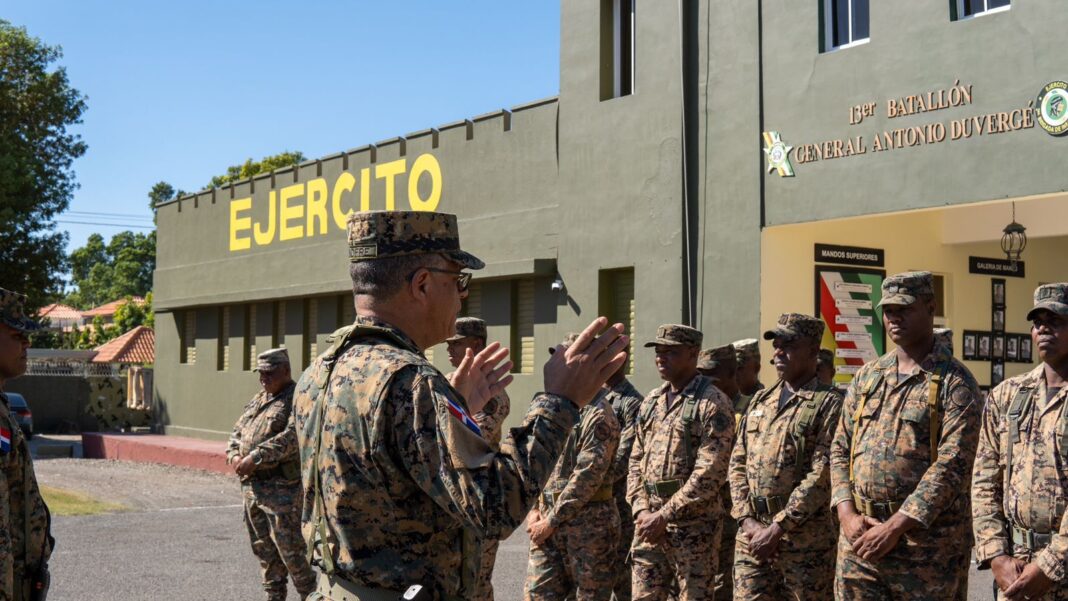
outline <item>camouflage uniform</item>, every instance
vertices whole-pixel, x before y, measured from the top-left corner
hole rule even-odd
[[[635,536],[632,546],[632,596],[636,601],[666,599],[677,584],[679,601],[693,601],[713,599],[719,538],[724,515],[721,496],[734,434],[734,422],[730,401],[704,376],[697,375],[677,395],[669,399],[670,384],[666,383],[651,392],[643,402],[629,466],[627,497],[635,517],[642,511],[662,512],[668,523],[665,538],[657,544],[651,544]],[[700,332],[678,326],[661,326],[656,344],[679,344],[666,337],[674,327],[683,336],[694,337],[688,344],[700,346]],[[683,419],[688,403],[694,407],[693,421],[687,425]]]
[[[472,416],[489,444],[494,451],[499,451],[504,421],[510,412],[510,400],[506,392],[502,392],[490,400],[483,409]],[[492,578],[495,561],[500,542],[499,538],[482,540],[482,552],[476,584],[478,592],[474,598],[480,601],[492,601],[494,597],[492,583]]]
[[[480,539],[503,539],[524,520],[548,478],[580,411],[569,399],[545,393],[535,395],[524,421],[505,436],[499,453],[493,451],[468,413],[464,399],[423,355],[416,343],[396,326],[362,314],[353,325],[334,333],[331,347],[312,363],[299,380],[294,401],[304,489],[303,532],[325,574],[313,599],[341,596],[335,589],[357,590],[370,599],[395,598],[411,584],[422,584],[434,599],[470,599],[474,594]],[[455,216],[439,212],[375,212],[354,213],[349,220],[350,262],[426,251],[441,253],[471,269],[482,268],[483,262],[460,250]]]
[[[895,351],[861,367],[848,388],[831,451],[831,506],[853,499],[858,511],[884,521],[898,510],[920,524],[903,535],[897,546],[875,564],[856,556],[843,530],[839,537],[835,585],[836,599],[964,599],[967,593],[967,574],[971,544],[969,483],[978,434],[980,404],[976,382],[969,371],[938,343],[913,374],[899,374]],[[883,282],[883,304],[898,303],[903,296],[914,302],[917,294],[930,293],[930,273],[894,275]],[[938,433],[931,433],[930,387],[937,388]],[[862,397],[866,398],[857,424]],[[939,376],[943,383],[934,385]]]
[[[246,406],[230,436],[227,452],[228,463],[234,464],[250,454],[257,468],[241,479],[245,521],[254,553],[260,561],[263,584],[269,600],[285,601],[287,574],[291,576],[298,593],[304,598],[315,589],[315,576],[305,556],[306,548],[301,534],[300,519],[302,509],[299,464],[292,414],[294,386],[292,382],[275,396],[262,389]],[[261,354],[258,369],[281,363],[270,363],[272,354],[279,354],[277,349]],[[288,364],[288,355],[283,362]]]
[[[995,556],[1009,555],[1037,565],[1054,583],[1049,592],[1035,601],[1068,601],[1068,520],[1064,517],[1068,498],[1068,471],[1064,468],[1068,453],[1068,386],[1049,399],[1044,362],[1028,373],[1008,379],[995,387],[986,403],[973,473],[972,496],[976,559],[980,569],[988,569]],[[1068,316],[1068,283],[1040,286],[1035,294],[1036,305],[1028,319],[1040,308]]]
[[[55,542],[50,533],[50,514],[39,490],[28,445],[19,425],[12,416],[8,398],[0,390],[0,498],[0,600],[24,601],[29,600],[33,581],[39,570],[45,571]],[[23,307],[26,296],[0,288],[0,322],[23,333],[39,330],[40,326],[26,316]]]
[[[735,341],[730,345],[735,349],[738,366],[742,366],[751,361],[755,361],[759,364],[761,359],[758,340],[754,338],[749,338]],[[765,388],[764,384],[758,380],[754,391],[749,394],[741,393],[747,397],[746,403],[752,398],[756,392]]]
[[[620,438],[610,476],[613,486],[613,493],[620,523],[620,534],[615,563],[616,575],[613,591],[616,601],[631,601],[631,567],[629,562],[630,546],[634,533],[634,525],[633,514],[627,500],[627,480],[630,456],[636,434],[638,417],[643,398],[636,388],[624,377],[612,387],[602,389],[601,396],[612,408],[621,430]]]
[[[555,531],[541,544],[531,542],[524,597],[526,601],[564,601],[570,598],[580,601],[607,601],[611,598],[616,568],[616,550],[619,543],[619,516],[612,497],[611,470],[620,438],[620,427],[610,406],[602,395],[582,410],[579,423],[573,429],[538,504],[539,513]]]

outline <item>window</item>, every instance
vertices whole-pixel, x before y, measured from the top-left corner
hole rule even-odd
[[[256,349],[256,304],[249,304],[246,308],[245,314],[243,348],[244,348],[242,369],[246,371],[252,370],[255,365]]]
[[[531,278],[512,281],[512,297],[511,344],[513,364],[513,373],[529,374],[534,372],[534,358],[535,354],[534,337],[534,282]]]
[[[229,370],[229,358],[230,353],[229,344],[230,322],[230,306],[218,307],[217,359],[217,371],[224,371]]]
[[[622,323],[625,327],[625,334],[631,336],[635,329],[634,268],[625,268],[599,271],[599,290],[598,294],[599,314],[606,316],[610,323]],[[631,339],[628,350],[627,374],[634,374],[634,343]]]
[[[192,365],[196,362],[196,310],[187,310],[182,313],[182,320],[180,334],[180,341],[182,345],[180,355],[180,363]]]
[[[865,43],[869,38],[869,0],[823,0],[820,5],[821,9],[821,47],[823,51],[828,51]]]
[[[303,308],[304,320],[302,336],[302,369],[306,369],[310,364],[311,360],[318,356],[318,343],[317,339],[318,321],[318,299],[312,298],[310,299],[304,299]]]
[[[467,298],[463,300],[461,312],[465,316],[482,318],[482,303],[483,291],[481,283],[472,281],[470,285]]]
[[[337,327],[341,327],[353,324],[355,320],[354,298],[352,294],[344,294],[338,297],[338,307],[337,311],[338,319]]]
[[[601,0],[601,45],[600,49],[601,79],[601,101],[629,95],[633,92],[634,70],[634,50],[635,0]]]
[[[985,14],[1004,11],[1010,9],[1010,0],[951,0],[951,4],[952,20],[957,20]]]
[[[274,304],[275,312],[275,318],[274,327],[272,333],[272,348],[285,348],[286,322],[286,301],[278,301]]]

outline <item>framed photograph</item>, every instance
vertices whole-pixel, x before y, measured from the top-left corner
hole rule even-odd
[[[980,332],[978,335],[978,351],[976,358],[980,360],[987,360],[991,359],[991,344],[992,334],[989,332]]]
[[[1018,361],[1018,351],[1019,335],[1007,335],[1005,345],[1005,359],[1008,361]]]
[[[993,361],[991,369],[991,387],[997,386],[999,384],[1004,380],[1004,363],[1001,361]]]
[[[1033,363],[1032,354],[1032,341],[1030,336],[1025,334],[1020,336],[1018,353],[1020,362],[1029,363]]]
[[[1006,280],[1002,279],[992,279],[992,306],[995,308],[1005,308],[1006,290]]]
[[[978,332],[965,330],[963,334],[963,360],[974,360],[977,356]]]
[[[1003,332],[1005,329],[1005,310],[1004,306],[999,308],[995,308],[992,313],[992,329],[996,332]]]
[[[1005,336],[998,333],[994,333],[992,341],[992,351],[991,355],[992,359],[1005,359]]]

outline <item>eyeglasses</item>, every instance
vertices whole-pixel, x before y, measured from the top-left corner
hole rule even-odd
[[[472,276],[472,274],[468,273],[429,267],[421,267],[409,273],[406,279],[410,282],[421,268],[431,272],[447,274],[457,276],[456,284],[458,292],[462,293],[468,290]]]

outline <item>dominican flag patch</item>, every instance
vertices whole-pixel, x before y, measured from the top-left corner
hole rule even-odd
[[[466,427],[473,432],[481,436],[481,431],[478,425],[467,413],[461,406],[451,399],[446,399],[448,404],[448,409],[451,414],[460,421]],[[4,432],[1,428],[0,432]]]
[[[9,453],[11,450],[11,443],[12,439],[11,434],[12,434],[10,429],[0,427],[0,453]]]

